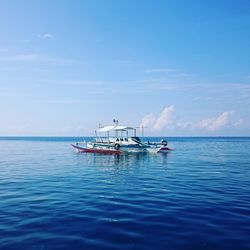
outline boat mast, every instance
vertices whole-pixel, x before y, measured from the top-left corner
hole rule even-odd
[[[144,130],[146,127],[142,125],[141,127],[142,133],[142,141],[144,141]]]
[[[113,120],[114,124],[115,122],[115,126],[118,126],[118,120],[114,119]],[[118,138],[118,131],[115,131],[115,137]]]
[[[144,141],[144,126],[140,127],[142,128],[142,141]]]

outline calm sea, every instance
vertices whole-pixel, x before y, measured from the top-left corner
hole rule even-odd
[[[192,250],[201,249],[234,249],[241,250],[250,249],[250,138],[168,138],[175,150],[165,155],[159,154],[102,155],[92,154],[78,154],[70,147],[70,143],[80,139],[72,138],[1,137],[0,142],[0,249],[127,249],[188,249]]]

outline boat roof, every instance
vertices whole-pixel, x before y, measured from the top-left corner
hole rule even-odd
[[[136,129],[135,128],[127,126],[105,126],[103,127],[98,129],[97,131],[100,132],[107,132],[112,130],[117,131],[132,130]]]
[[[113,129],[117,131],[120,130],[133,130],[134,128],[133,127],[123,126],[117,126]]]
[[[107,132],[114,129],[116,126],[105,126],[103,127],[98,129],[97,131],[100,132]]]

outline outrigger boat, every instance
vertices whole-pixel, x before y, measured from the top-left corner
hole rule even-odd
[[[171,151],[172,149],[168,147],[168,144],[166,140],[162,140],[159,142],[144,142],[143,139],[138,137],[137,134],[136,128],[131,127],[127,126],[119,126],[117,120],[115,125],[111,126],[107,126],[101,127],[95,131],[95,137],[94,141],[85,143],[81,143],[71,144],[78,152],[93,153],[111,154],[134,153],[142,152],[157,153],[165,153]],[[132,136],[130,135],[132,131]]]

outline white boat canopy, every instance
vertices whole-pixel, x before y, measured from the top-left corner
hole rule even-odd
[[[101,132],[107,132],[113,130],[115,130],[113,129],[117,126],[106,126],[101,128],[100,128],[96,131]]]
[[[116,126],[114,129],[114,130],[119,131],[130,130],[134,130],[134,128],[133,127],[121,126]]]
[[[135,128],[126,126],[107,126],[100,128],[96,131],[101,132],[108,132],[113,130],[116,131],[122,131],[131,130],[135,130]]]

